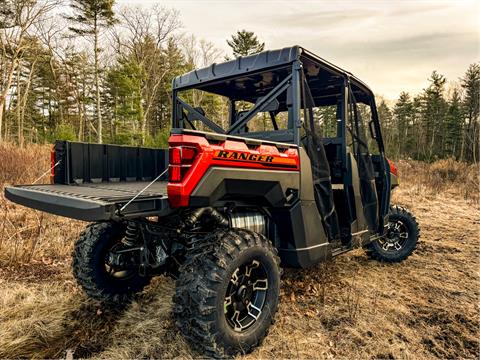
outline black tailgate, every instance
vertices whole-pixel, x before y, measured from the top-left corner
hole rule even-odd
[[[149,185],[149,181],[133,181],[128,182],[85,183],[76,185],[51,184],[47,185],[20,185],[5,188],[5,196],[10,200],[25,206],[58,215],[88,221],[94,221],[155,215],[161,215],[170,212],[167,194],[167,181],[161,181],[155,182],[145,190],[121,212],[118,210]]]

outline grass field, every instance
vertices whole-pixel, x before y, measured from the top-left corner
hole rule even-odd
[[[387,265],[368,259],[360,248],[309,270],[286,270],[283,279],[281,303],[276,322],[262,346],[244,358],[346,358],[353,359],[380,358],[384,359],[479,358],[480,230],[478,168],[447,159],[430,165],[411,161],[399,161],[401,185],[394,195],[394,202],[407,207],[414,212],[421,227],[421,239],[416,252],[402,264]],[[27,209],[8,202],[0,194],[0,358],[56,358],[68,356],[87,358],[188,358],[200,356],[191,351],[176,329],[171,318],[171,296],[174,290],[173,280],[159,277],[123,312],[114,312],[103,309],[83,295],[70,273],[70,256],[73,242],[86,223],[61,218]],[[0,148],[0,188],[9,183],[29,183],[49,168],[48,147],[32,146],[25,150],[6,145]]]

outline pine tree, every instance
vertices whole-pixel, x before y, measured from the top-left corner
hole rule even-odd
[[[252,55],[253,54],[263,51],[265,47],[265,43],[261,43],[258,39],[254,32],[250,32],[245,30],[240,30],[242,31],[237,31],[237,34],[231,36],[231,40],[227,40],[227,44],[232,48],[233,54],[235,57]]]
[[[408,155],[415,159],[419,159],[423,158],[422,146],[422,142],[424,138],[424,133],[422,125],[423,113],[423,99],[422,95],[418,95],[413,98],[412,105],[412,111],[411,130],[412,138],[408,140],[410,145]]]
[[[115,22],[115,18],[113,8],[114,0],[71,0],[71,6],[74,11],[74,15],[66,18],[75,24],[69,28],[74,34],[82,36],[93,36],[95,77],[96,99],[96,112],[98,131],[98,142],[102,143],[103,139],[103,135],[101,109],[101,102],[99,78],[99,55],[100,51],[99,44],[100,29],[112,26]]]
[[[62,84],[65,92],[64,96],[66,101],[67,112],[74,114],[78,121],[78,139],[81,141],[95,141],[92,132],[94,128],[88,118],[89,110],[95,107],[94,103],[95,95],[94,97],[95,87],[94,70],[86,52],[76,52],[74,48],[69,48],[67,52],[65,62],[62,69],[65,75],[66,82]]]
[[[163,51],[164,65],[168,70],[159,88],[156,102],[155,110],[152,114],[153,130],[153,135],[156,137],[158,132],[164,132],[170,128],[171,109],[170,104],[171,100],[172,82],[175,77],[192,70],[186,66],[185,57],[176,41],[172,37],[167,43],[167,45]]]
[[[431,84],[428,88],[424,90],[423,96],[422,123],[423,123],[424,139],[423,148],[424,158],[429,161],[435,158],[442,158],[444,155],[445,135],[444,126],[444,121],[447,108],[447,103],[444,97],[444,91],[446,80],[444,76],[435,71],[433,71],[429,80]]]
[[[130,131],[130,135],[135,132],[135,125],[141,123],[143,114],[142,104],[142,82],[145,81],[146,75],[144,70],[135,60],[132,56],[123,59],[119,59],[118,64],[110,69],[107,75],[107,83],[112,104],[113,110],[112,132],[110,141],[114,143],[120,143],[132,145],[135,144],[134,137],[125,134]]]
[[[464,129],[462,137],[461,159],[464,160],[477,162],[478,151],[480,123],[479,124],[480,106],[480,63],[475,63],[470,65],[461,81],[461,85],[465,92],[465,96],[463,105],[467,120]]]
[[[462,127],[463,120],[462,101],[460,93],[458,89],[454,88],[448,107],[447,116],[446,114],[444,130],[446,135],[445,144],[445,156],[458,158],[460,150]]]
[[[413,108],[410,96],[407,92],[402,92],[399,97],[398,101],[395,105],[393,112],[395,117],[395,132],[396,136],[395,141],[397,152],[396,151],[397,156],[402,157],[406,155],[410,146],[411,145],[407,143],[409,139],[409,130],[410,124],[412,117],[412,112]]]
[[[390,156],[395,156],[396,152],[396,147],[394,146],[394,142],[393,119],[392,112],[387,104],[384,99],[382,99],[377,107],[377,111],[382,133],[382,135],[386,149],[385,150],[387,154],[390,154]]]
[[[323,137],[336,137],[337,128],[336,109],[336,105],[334,106],[327,106],[317,107],[313,109],[313,116],[315,128],[315,131]]]

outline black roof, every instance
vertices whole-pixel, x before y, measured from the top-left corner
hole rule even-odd
[[[266,71],[270,69],[286,67],[294,61],[299,60],[306,66],[325,68],[335,75],[349,77],[352,83],[361,88],[368,93],[373,94],[367,85],[350,73],[340,68],[297,45],[296,46],[288,47],[282,49],[265,51],[249,56],[236,58],[236,59],[217,64],[213,64],[205,68],[197,69],[176,77],[173,82],[173,88],[177,90],[182,90],[194,87],[200,87],[215,82],[250,74]],[[308,75],[309,70],[307,67],[306,71]]]

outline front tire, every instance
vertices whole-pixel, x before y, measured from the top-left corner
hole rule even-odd
[[[265,236],[245,230],[232,229],[218,231],[210,235],[196,248],[189,251],[185,262],[181,268],[174,297],[174,314],[177,326],[191,345],[209,356],[231,356],[241,353],[248,353],[261,343],[273,322],[278,306],[280,286],[280,262],[275,248]]]
[[[389,220],[387,227],[383,236],[367,245],[366,250],[368,256],[378,261],[394,263],[403,261],[412,254],[416,247],[420,236],[419,226],[414,215],[405,208],[398,206],[391,206],[389,214]]]
[[[142,290],[149,282],[150,278],[140,276],[137,271],[118,271],[114,272],[109,268],[107,260],[108,254],[114,247],[120,245],[125,235],[126,227],[123,223],[103,222],[90,224],[81,234],[75,245],[73,255],[73,273],[78,283],[89,297],[100,301],[106,305],[110,305],[126,303],[131,299],[132,295]]]

